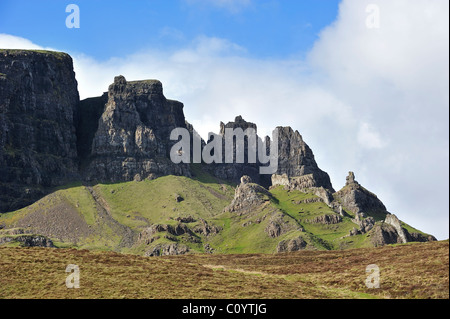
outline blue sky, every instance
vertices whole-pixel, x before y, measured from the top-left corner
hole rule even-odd
[[[337,15],[339,0],[285,0],[281,1],[263,0],[250,2],[242,1],[234,1],[176,0],[149,0],[113,1],[79,0],[75,1],[47,0],[42,1],[2,0],[0,4],[0,32],[23,37],[43,46],[54,47],[73,52],[79,51],[99,59],[105,59],[115,56],[123,56],[142,49],[155,48],[160,49],[177,47],[185,44],[200,35],[210,37],[225,38],[248,49],[246,53],[254,56],[277,58],[294,55],[302,55],[311,48],[321,29],[334,21]],[[81,29],[67,29],[65,25],[65,6],[71,3],[77,4],[80,9]]]
[[[205,139],[208,132],[218,132],[220,121],[231,121],[237,115],[257,124],[259,134],[268,134],[277,126],[289,126],[299,131],[313,151],[319,167],[329,173],[335,190],[342,188],[349,170],[354,171],[358,182],[378,196],[390,211],[412,226],[443,239],[449,237],[449,0],[133,0],[127,1],[63,0],[0,0],[0,48],[53,49],[72,54],[81,99],[101,95],[120,73],[128,80],[157,79],[162,81],[165,97],[183,102],[185,117]],[[76,3],[80,9],[81,29],[66,29],[66,5]],[[378,25],[371,28],[372,12],[375,5]]]

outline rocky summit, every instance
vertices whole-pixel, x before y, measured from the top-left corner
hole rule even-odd
[[[338,191],[333,188],[328,174],[320,169],[310,148],[299,133],[290,127],[277,126],[278,140],[256,136],[256,140],[266,142],[258,152],[270,151],[274,145],[278,147],[278,164],[276,172],[268,175],[260,174],[261,160],[250,161],[247,155],[242,163],[236,159],[237,142],[233,141],[233,160],[228,163],[222,155],[216,163],[174,163],[169,154],[177,141],[169,139],[173,128],[186,129],[191,136],[200,139],[193,126],[186,121],[182,103],[164,97],[162,83],[157,80],[128,81],[124,76],[116,76],[104,95],[80,101],[71,57],[65,53],[45,51],[0,50],[0,245],[14,245],[105,249],[151,256],[199,253],[280,253],[301,250],[323,250],[368,247],[415,241],[434,241],[434,237],[408,225],[389,212],[378,197],[358,183],[353,172],[348,173],[345,187]],[[218,136],[223,137],[228,129],[257,130],[257,125],[238,116],[233,121],[220,123]],[[249,138],[245,135],[244,150],[248,154]],[[208,145],[201,139],[200,151]]]

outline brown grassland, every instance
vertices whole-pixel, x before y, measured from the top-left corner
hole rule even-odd
[[[68,298],[153,298],[157,299],[186,298],[254,298],[258,299],[331,298],[449,298],[449,241],[410,244],[336,251],[305,251],[282,254],[197,255],[162,257],[147,257],[109,252],[68,249],[0,247],[0,298]],[[80,289],[68,289],[65,284],[67,274],[65,270],[68,263],[80,266]],[[380,289],[370,289],[365,286],[366,268],[370,264],[378,264],[380,271]]]

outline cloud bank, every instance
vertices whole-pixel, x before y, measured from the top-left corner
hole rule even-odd
[[[81,98],[102,95],[117,74],[122,74],[129,80],[154,78],[162,80],[166,97],[184,102],[186,119],[205,137],[209,131],[218,132],[220,121],[233,120],[236,115],[241,115],[247,120],[257,123],[259,134],[268,134],[276,125],[291,126],[299,131],[314,151],[319,166],[330,174],[334,187],[338,189],[344,185],[348,171],[354,171],[359,182],[378,195],[390,211],[406,222],[441,239],[448,238],[449,197],[448,142],[449,81],[448,2],[420,0],[410,1],[378,1],[346,0],[341,3],[337,20],[321,32],[319,39],[305,59],[290,58],[282,60],[254,58],[246,49],[224,39],[199,36],[186,47],[165,51],[141,51],[129,56],[100,61],[72,51]],[[0,47],[11,46],[35,49],[40,47],[27,40],[7,35],[0,35]],[[379,6],[379,28],[368,28],[366,7],[370,3]],[[223,3],[234,1],[217,1]]]

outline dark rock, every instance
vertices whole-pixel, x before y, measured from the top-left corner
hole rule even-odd
[[[65,53],[44,51],[10,50],[0,50],[0,73],[6,74],[0,78],[0,213],[20,208],[32,203],[47,192],[49,188],[67,183],[78,177],[76,138],[75,131],[79,98],[73,67],[72,58]]]
[[[123,76],[117,76],[108,91],[108,99],[98,125],[98,129],[93,139],[90,163],[85,173],[87,179],[114,182],[140,180],[157,176],[171,175],[181,175],[190,176],[190,171],[187,164],[174,164],[170,159],[170,148],[177,142],[169,140],[171,131],[176,128],[187,128],[183,112],[183,103],[166,99],[164,96],[161,82],[154,80],[127,82]]]
[[[373,214],[377,214],[386,215],[387,211],[383,203],[378,199],[376,195],[372,193],[363,187],[355,181],[353,172],[350,172],[348,177],[346,179],[346,185],[342,189],[337,192],[333,194],[334,198],[341,203],[344,207],[350,211],[355,214],[363,212],[369,215]]]
[[[293,239],[280,241],[277,246],[277,253],[287,252],[291,252],[303,250],[307,245],[307,244],[302,237],[298,237]]]
[[[44,236],[40,235],[19,235],[17,236],[6,236],[0,237],[0,245],[3,244],[13,242],[18,242],[25,247],[47,247],[51,248],[55,247],[52,241],[48,238]]]
[[[281,224],[275,221],[270,221],[268,225],[266,226],[265,231],[269,237],[274,238],[278,237],[281,235],[282,231]]]
[[[325,214],[327,215],[318,216],[311,220],[306,220],[306,222],[311,223],[318,223],[327,225],[336,224],[342,222],[342,217],[339,215],[335,215]]]
[[[298,131],[293,131],[291,127],[277,127],[279,133],[278,142],[278,153],[279,157],[278,164],[278,169],[275,175],[281,175],[286,174],[287,178],[308,176],[307,178],[299,180],[298,188],[313,187],[322,187],[331,191],[334,192],[330,179],[327,173],[321,170],[318,166],[316,162],[312,151],[304,141]],[[273,178],[272,179],[272,185],[275,185]]]
[[[184,199],[181,195],[177,194],[175,194],[175,201],[178,203],[184,200]]]
[[[212,248],[209,244],[205,244],[204,247],[205,252],[209,254],[213,254],[215,251],[216,250]]]
[[[175,218],[175,220],[183,223],[192,223],[196,221],[192,216],[189,216],[185,217],[179,217]]]
[[[199,219],[201,223],[201,224],[194,227],[193,231],[196,233],[198,233],[205,236],[215,235],[219,233],[221,229],[219,227],[212,225],[211,225],[205,220],[201,218]]]
[[[260,184],[270,185],[269,176],[261,176],[259,173],[259,169],[260,165],[258,157],[258,152],[256,149],[256,163],[249,163],[248,158],[249,145],[247,136],[244,136],[244,163],[238,163],[236,159],[236,150],[237,148],[235,140],[233,143],[233,163],[225,163],[225,135],[226,129],[232,129],[241,128],[244,132],[248,129],[254,129],[257,134],[257,128],[256,124],[244,120],[241,116],[237,116],[234,121],[226,123],[220,122],[220,131],[219,136],[222,137],[222,146],[223,152],[222,159],[222,163],[215,163],[208,165],[205,169],[209,171],[213,175],[221,179],[233,182],[234,183],[239,183],[242,176],[249,176],[253,182]],[[256,138],[259,139],[259,138],[256,134]]]
[[[365,217],[364,213],[356,213],[355,218],[351,220],[359,226],[360,232],[361,233],[365,233],[371,230],[373,227],[375,223],[375,221],[373,217],[369,216],[370,217]]]
[[[380,225],[375,225],[372,231],[371,232],[371,240],[372,244],[376,247],[385,245],[390,244],[401,243],[401,241],[394,227],[385,223],[384,223]]]
[[[185,245],[180,244],[176,243],[172,243],[168,244],[159,244],[152,248],[148,250],[143,255],[149,257],[162,256],[177,255],[181,255],[185,254],[189,252],[189,248]]]

